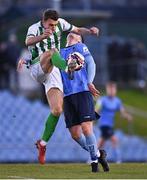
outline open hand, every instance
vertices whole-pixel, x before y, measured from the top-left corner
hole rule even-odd
[[[20,59],[18,62],[17,67],[17,71],[20,72],[24,64],[26,64],[26,61],[24,59]]]
[[[88,84],[89,90],[94,97],[96,97],[100,95],[100,94],[99,90],[96,89],[94,84],[92,83],[90,83]]]
[[[131,114],[127,114],[127,118],[129,122],[132,122],[133,120],[133,116]]]

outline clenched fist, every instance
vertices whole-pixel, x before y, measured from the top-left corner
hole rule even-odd
[[[98,36],[99,36],[99,34],[100,30],[96,27],[91,27],[90,30],[91,34]]]

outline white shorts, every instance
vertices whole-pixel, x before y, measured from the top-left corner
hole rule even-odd
[[[45,89],[46,95],[48,91],[52,88],[57,88],[61,91],[63,92],[63,87],[61,75],[59,69],[57,67],[53,67],[52,71],[50,72],[52,73],[45,74],[42,69],[40,63],[36,63],[38,64],[35,64],[31,66],[30,67],[31,75],[33,78],[34,79],[38,82],[43,84],[45,87]]]

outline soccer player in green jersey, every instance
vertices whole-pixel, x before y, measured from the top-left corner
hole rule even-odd
[[[70,69],[72,71],[77,66],[74,63],[68,64],[61,57],[58,51],[60,50],[60,40],[63,32],[68,32],[72,31],[83,35],[86,34],[99,35],[99,29],[95,27],[89,29],[72,25],[65,20],[59,17],[58,12],[54,10],[46,9],[43,14],[42,20],[30,26],[28,30],[25,43],[32,55],[30,63],[30,68],[31,74],[35,80],[39,82],[44,84],[46,94],[47,98],[50,108],[51,112],[47,118],[45,127],[43,135],[41,139],[36,144],[39,151],[38,159],[41,164],[45,164],[45,157],[46,145],[52,135],[54,131],[60,115],[62,111],[63,101],[63,88],[62,81],[59,69],[67,71]],[[25,62],[21,59],[18,64],[18,69]]]

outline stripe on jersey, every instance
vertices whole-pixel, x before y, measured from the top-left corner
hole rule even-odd
[[[27,37],[30,36],[36,37],[35,36],[34,34],[33,34],[28,34]]]
[[[32,60],[39,56],[38,48],[35,46],[31,51],[32,56]]]
[[[70,28],[66,31],[71,31],[71,30],[73,26],[70,24]]]
[[[47,39],[47,43],[48,49],[51,49],[51,38],[49,36]]]
[[[63,31],[61,25],[59,21],[57,25],[61,33],[61,35]]]
[[[56,32],[54,32],[53,35],[54,35],[55,43],[55,47],[59,50],[58,44],[59,45],[58,37]]]
[[[45,52],[44,43],[43,41],[40,41],[40,44],[39,42],[41,50],[44,52]],[[41,27],[39,27],[40,35],[44,34],[43,33],[43,28]]]

